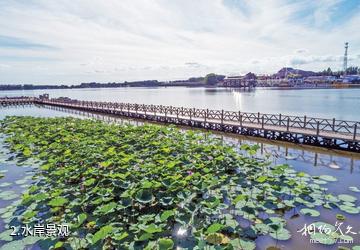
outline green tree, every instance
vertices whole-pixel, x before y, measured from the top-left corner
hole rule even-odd
[[[212,73],[208,74],[205,77],[205,84],[210,85],[214,85],[218,82],[216,74]]]

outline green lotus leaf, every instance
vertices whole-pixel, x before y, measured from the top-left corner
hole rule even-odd
[[[149,233],[143,233],[138,239],[138,241],[146,241],[153,238],[153,234]]]
[[[94,184],[96,180],[95,178],[91,178],[87,180],[84,182],[85,187],[86,186],[90,186]]]
[[[80,225],[84,223],[84,222],[87,218],[87,214],[83,213],[79,214],[77,217],[77,221],[79,225],[80,223]]]
[[[338,220],[343,220],[341,221],[346,220],[346,217],[344,215],[340,214],[336,214],[337,221]]]
[[[151,234],[162,232],[163,230],[162,228],[154,224],[151,224],[149,225],[145,227],[144,226],[144,231]]]
[[[23,180],[19,180],[15,181],[16,184],[20,185],[23,184],[24,184],[28,181],[25,179],[21,179]]]
[[[340,204],[339,209],[347,213],[352,214],[359,214],[360,212],[359,208],[354,207],[345,205],[341,205]]]
[[[96,244],[97,242],[106,238],[112,233],[113,227],[110,225],[106,225],[101,228],[93,235],[92,240],[92,244]]]
[[[305,215],[308,215],[312,217],[318,217],[320,215],[320,211],[319,213],[318,211],[313,209],[304,208],[300,210],[300,214],[301,213]]]
[[[352,186],[348,188],[350,189],[348,190],[355,192],[360,192],[360,189],[358,187]]]
[[[341,194],[337,196],[339,197],[338,198],[343,201],[348,202],[354,202],[358,199],[356,197],[346,194]]]
[[[221,230],[222,228],[223,230],[224,225],[217,223],[215,223],[211,225],[207,228],[206,233],[209,234],[215,233]]]
[[[206,236],[206,241],[211,244],[214,245],[219,245],[228,244],[230,240],[229,239],[228,237],[223,234],[219,233],[212,233]]]
[[[174,245],[174,243],[172,239],[166,238],[161,238],[158,240],[159,250],[166,250],[173,249]]]
[[[316,241],[317,243],[325,245],[331,245],[335,244],[336,240],[336,238],[332,237],[331,234],[322,233],[318,232],[317,232],[310,234],[311,239]]]
[[[153,196],[152,192],[148,189],[143,189],[139,190],[136,194],[136,200],[140,202],[141,203],[148,203],[152,202],[153,198]]]
[[[320,175],[319,178],[325,181],[333,182],[338,180],[333,176],[327,175],[326,175]]]
[[[59,197],[55,198],[49,201],[48,205],[53,207],[57,207],[64,206],[67,202],[68,204],[68,200],[66,198],[62,197]]]
[[[12,183],[6,182],[4,182],[0,184],[0,187],[4,187],[11,186]]]
[[[113,210],[117,207],[117,203],[113,202],[111,202],[109,203],[101,206],[96,210],[98,213],[105,214],[115,211]]]
[[[13,236],[12,238],[11,234],[13,231],[11,228],[10,230],[6,230],[1,233],[0,234],[0,241],[13,241]]]
[[[173,210],[167,210],[163,212],[160,216],[160,220],[163,222],[167,220],[167,219],[175,214]]]
[[[291,234],[290,233],[287,229],[280,227],[279,229],[272,232],[270,234],[271,237],[278,240],[287,240],[291,238]]]
[[[249,250],[254,250],[256,248],[256,244],[252,241],[239,239],[233,239],[235,240],[231,240],[230,243],[234,249]]]

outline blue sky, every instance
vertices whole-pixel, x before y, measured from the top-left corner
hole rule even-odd
[[[92,81],[107,82],[115,82],[148,79],[171,80],[203,75],[209,72],[228,74],[242,74],[250,71],[264,74],[274,72],[284,66],[313,70],[319,70],[329,67],[336,70],[341,68],[344,42],[349,41],[349,65],[360,65],[360,0],[256,0],[120,0],[94,1],[80,0],[59,0],[55,1],[41,0],[1,0],[0,5],[0,84],[10,83],[73,84]]]

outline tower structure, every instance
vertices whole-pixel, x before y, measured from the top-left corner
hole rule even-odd
[[[348,54],[348,42],[345,42],[345,46],[344,59],[343,65],[344,75],[345,76],[347,72],[345,71],[347,71],[347,67],[348,57],[347,58]]]

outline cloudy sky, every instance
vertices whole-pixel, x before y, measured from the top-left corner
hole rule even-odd
[[[148,79],[171,80],[203,75],[210,72],[226,74],[242,74],[250,71],[258,73],[272,73],[285,66],[311,70],[318,70],[330,67],[337,70],[341,68],[345,41],[349,42],[349,65],[360,65],[360,0],[354,0],[221,0],[35,0],[0,0],[0,83],[74,84],[91,81],[106,82],[117,82]]]

